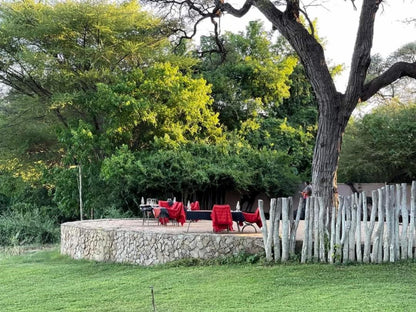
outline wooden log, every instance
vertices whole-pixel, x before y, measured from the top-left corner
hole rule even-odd
[[[318,230],[319,234],[319,261],[322,262],[326,262],[325,247],[325,231],[326,229],[324,221],[325,215],[325,210],[324,202],[322,197],[318,197],[319,215],[319,220],[318,224],[319,228]]]
[[[401,212],[400,203],[400,187],[397,183],[397,185],[395,185],[395,191],[394,202],[392,203],[394,208],[394,236],[395,256],[395,260],[399,260],[400,258],[400,224],[399,220]]]
[[[410,209],[410,222],[409,229],[408,250],[408,257],[410,258],[414,258],[413,249],[414,245],[415,233],[415,223],[416,203],[416,181],[413,181],[411,187]]]
[[[300,221],[300,217],[302,212],[303,206],[303,200],[302,196],[299,202],[295,220],[291,229],[290,246],[290,252],[291,254],[295,254],[296,240],[297,232]],[[292,201],[292,206],[293,204],[293,199]]]
[[[349,197],[345,197],[342,209],[342,216],[341,225],[342,229],[341,242],[342,248],[343,246],[342,253],[342,262],[345,263],[348,261],[348,247],[349,227],[350,218],[349,213]]]
[[[276,209],[275,214],[273,221],[273,229],[274,227],[273,236],[273,244],[274,258],[275,262],[277,262],[281,260],[281,250],[280,229],[280,221],[281,217],[282,207],[281,199],[277,199],[279,200],[275,200]]]
[[[328,262],[330,263],[334,263],[335,258],[336,238],[336,209],[335,205],[332,205],[331,216],[332,216],[331,220],[330,237],[330,248],[328,254]],[[329,219],[327,216],[327,220]]]
[[[313,235],[313,258],[316,263],[319,259],[319,206],[318,199],[317,197],[313,197],[313,204],[314,210],[313,208],[314,216]]]
[[[372,191],[372,204],[370,217],[370,221],[368,223],[367,218],[367,208],[366,204],[364,208],[365,212],[364,216],[365,224],[365,234],[364,247],[363,262],[365,263],[369,263],[370,261],[371,243],[372,234],[374,229],[375,223],[376,211],[377,213],[378,200],[377,191]]]
[[[356,256],[357,262],[361,263],[363,261],[362,252],[362,247],[361,226],[362,210],[364,199],[365,201],[365,192],[359,194],[355,194],[355,199],[357,208],[356,229],[356,248],[355,246],[356,252]]]
[[[355,200],[355,194],[352,194],[350,198],[351,198],[350,204],[351,210],[351,217],[349,235],[349,243],[348,241],[349,246],[348,257],[349,261],[353,262],[356,260],[355,255],[356,257],[356,252],[355,248],[356,244],[355,234],[356,234],[357,213],[357,208]]]
[[[385,195],[383,196],[385,187],[382,188],[377,190],[378,192],[378,221],[377,228],[375,234],[373,246],[372,262],[377,263],[381,263],[382,261],[382,245],[383,241],[384,219],[384,202],[383,200]]]
[[[282,262],[286,262],[289,258],[289,235],[290,235],[289,231],[290,227],[289,212],[289,207],[287,198],[282,198],[282,255],[281,260]]]
[[[406,183],[402,183],[401,186],[401,207],[402,223],[401,242],[400,246],[401,254],[401,259],[407,259],[408,251],[408,220],[407,199],[407,187]]]
[[[342,254],[341,233],[342,227],[342,213],[344,202],[344,197],[340,197],[339,200],[340,200],[336,219],[335,232],[335,246],[334,257],[335,257],[334,261],[339,262],[341,262]]]
[[[385,210],[386,226],[385,233],[383,241],[384,248],[383,251],[383,262],[387,262],[391,259],[390,254],[390,245],[392,238],[392,225],[393,225],[392,221],[393,217],[392,215],[391,196],[391,189],[389,185],[388,184],[385,188],[385,194],[386,192],[385,201]],[[394,260],[394,254],[393,256],[393,262]]]
[[[271,245],[269,244],[268,235],[269,234],[267,220],[265,216],[263,205],[263,200],[258,200],[258,203],[260,215],[262,222],[262,229],[263,243],[267,260],[270,261],[272,260],[272,254]],[[274,205],[271,204],[269,215],[269,217],[272,212],[272,210]]]
[[[308,247],[307,252],[309,261],[311,261],[313,258],[313,241],[314,217],[314,201],[313,197],[308,197],[307,200],[307,202],[309,206],[309,219],[308,236],[309,238],[308,243]]]
[[[309,241],[309,227],[310,221],[309,223],[310,215],[310,201],[308,197],[306,200],[305,207],[305,211],[304,230],[304,238],[302,246],[301,259],[301,263],[305,263],[311,259],[308,257]]]

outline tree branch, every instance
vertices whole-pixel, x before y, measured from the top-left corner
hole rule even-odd
[[[346,107],[347,112],[353,110],[360,96],[360,92],[365,81],[366,73],[371,61],[371,51],[374,34],[374,28],[375,16],[382,0],[364,0],[362,5],[361,12],[355,45],[351,63],[351,68],[345,95],[346,97],[346,103],[350,103],[350,107]]]
[[[253,4],[253,0],[246,0],[246,1],[243,6],[239,9],[234,8],[233,6],[228,3],[223,3],[223,1],[219,1],[217,0],[216,3],[219,7],[221,11],[226,12],[236,17],[241,17],[245,15],[251,8]]]
[[[410,77],[416,79],[416,62],[410,63],[403,62],[399,62],[394,64],[386,71],[381,75],[372,80],[364,85],[360,97],[361,101],[365,101],[369,99],[381,89],[389,85],[395,81],[405,76]]]

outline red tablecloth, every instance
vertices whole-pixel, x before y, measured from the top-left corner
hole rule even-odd
[[[218,232],[224,230],[228,230],[233,231],[233,226],[232,228],[233,221],[231,213],[230,206],[228,205],[214,205],[212,211],[211,216],[213,227],[214,232]]]

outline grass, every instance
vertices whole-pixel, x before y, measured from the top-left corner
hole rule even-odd
[[[14,311],[153,311],[151,289],[153,285],[156,311],[297,311],[416,311],[416,264],[408,262],[378,265],[354,265],[344,266],[313,264],[302,265],[294,264],[267,266],[256,264],[209,265],[203,266],[180,266],[170,265],[151,267],[104,263],[70,259],[60,254],[56,247],[50,250],[32,251],[19,255],[0,253],[0,308],[2,312]]]

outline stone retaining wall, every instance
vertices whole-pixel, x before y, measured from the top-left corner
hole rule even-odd
[[[257,236],[253,237],[245,235],[202,233],[162,233],[143,228],[139,229],[106,226],[102,226],[103,222],[94,224],[95,220],[65,223],[61,225],[61,253],[76,259],[83,259],[144,265],[152,265],[165,263],[179,259],[190,258],[211,259],[236,254],[240,252],[257,253],[264,251],[262,238]],[[113,220],[107,220],[110,224]]]

